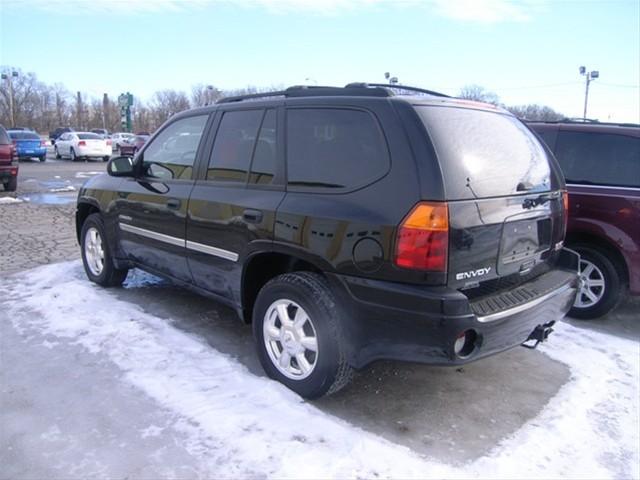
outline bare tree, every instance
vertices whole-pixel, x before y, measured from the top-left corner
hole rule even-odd
[[[172,90],[163,90],[155,93],[152,98],[150,106],[153,121],[152,123],[153,129],[157,128],[167,120],[170,116],[190,108],[189,101],[185,93],[183,92]]]
[[[488,103],[495,105],[499,105],[499,99],[498,95],[494,92],[486,90],[484,87],[477,85],[467,85],[462,88],[459,93],[458,97],[460,98],[477,101]]]
[[[222,96],[222,92],[218,89],[211,85],[197,84],[192,87],[191,94],[191,107],[200,107],[213,104]]]
[[[544,105],[528,104],[529,105],[507,106],[505,107],[506,109],[521,119],[531,121],[558,121],[566,118],[566,116],[554,110],[550,107]]]

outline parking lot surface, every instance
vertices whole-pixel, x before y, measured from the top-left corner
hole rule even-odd
[[[270,465],[272,474],[292,473],[274,461],[252,464],[242,444],[227,450],[215,434],[234,432],[208,424],[198,410],[189,415],[169,401],[171,390],[159,395],[140,382],[136,365],[123,361],[110,335],[120,335],[124,346],[129,341],[126,330],[103,337],[96,334],[108,319],[109,302],[130,310],[132,326],[144,325],[147,318],[160,319],[170,327],[172,338],[196,338],[199,345],[239,365],[240,371],[230,370],[230,392],[236,387],[231,377],[265,380],[255,355],[250,328],[239,323],[231,310],[144,273],[131,276],[125,288],[104,292],[85,284],[79,262],[31,276],[26,271],[37,266],[79,258],[73,215],[76,191],[86,178],[104,171],[104,162],[77,163],[48,159],[46,163],[22,162],[16,195],[0,192],[0,198],[17,198],[17,202],[0,203],[0,245],[11,245],[0,257],[1,285],[0,327],[1,331],[0,464],[5,466],[2,478],[169,477],[184,478],[205,477],[215,474],[259,475],[261,466]],[[580,342],[575,336],[585,334],[585,352],[599,342],[605,355],[608,341],[621,343],[633,353],[619,360],[633,391],[639,358],[632,355],[640,343],[640,301],[626,301],[606,318],[591,322],[568,321],[551,340],[555,348],[532,351],[521,348],[457,369],[380,361],[359,374],[355,382],[339,394],[310,403],[321,420],[348,426],[344,441],[364,442],[336,452],[336,459],[353,470],[310,470],[306,473],[362,475],[410,473],[416,470],[366,469],[358,462],[358,448],[377,453],[358,432],[365,432],[382,441],[381,452],[400,452],[421,468],[434,468],[417,476],[508,476],[513,470],[496,468],[488,461],[510,453],[515,438],[525,442],[543,424],[550,408],[580,382],[583,373],[560,353],[564,341],[573,350]],[[555,476],[562,473],[575,477],[579,472],[626,478],[637,474],[638,451],[624,447],[634,440],[619,419],[638,425],[638,397],[628,399],[628,416],[617,418],[615,408],[600,420],[602,439],[604,452],[593,452],[595,461],[573,469],[543,455],[522,468],[532,476]],[[62,330],[54,324],[63,317],[48,317],[56,308],[71,318],[82,315],[82,304],[63,303],[45,286],[40,300],[33,290],[44,274],[100,300],[94,317],[81,326]],[[174,365],[158,365],[154,374],[180,377],[180,368],[192,374],[190,360],[179,357]],[[210,412],[206,401],[198,407],[224,421],[225,411]],[[132,342],[131,361],[146,362]],[[294,435],[303,443],[305,425],[297,425]],[[298,401],[285,396],[296,419]],[[593,415],[608,411],[605,404],[589,409]],[[582,426],[577,423],[575,443],[581,443]],[[270,424],[257,419],[253,422],[264,431]],[[15,301],[23,292],[28,308]],[[575,445],[576,458],[583,454],[584,446]],[[309,440],[306,450],[323,449]],[[185,388],[199,383],[190,376]],[[200,384],[207,385],[205,365]],[[556,453],[570,459],[571,450]],[[317,418],[310,414],[309,432]],[[196,442],[193,429],[200,428]],[[99,343],[86,344],[88,337]],[[219,399],[212,390],[210,399]],[[609,388],[595,384],[594,389]]]

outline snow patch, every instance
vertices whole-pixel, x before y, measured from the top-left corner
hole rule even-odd
[[[106,355],[123,371],[123,378],[176,414],[175,428],[186,434],[185,448],[194,455],[207,460],[211,475],[313,478],[393,477],[412,478],[519,478],[579,477],[588,478],[635,478],[640,477],[639,416],[640,343],[559,323],[550,342],[541,348],[545,354],[570,366],[572,377],[536,418],[494,448],[488,455],[466,465],[454,466],[441,463],[364,431],[319,410],[277,383],[254,375],[236,361],[210,347],[202,337],[172,328],[170,320],[160,319],[88,282],[79,261],[50,265],[17,275],[0,283],[9,317],[16,327],[32,335],[53,335],[82,346],[91,352]],[[142,437],[160,433],[153,425],[141,432]]]
[[[19,198],[9,197],[0,197],[0,205],[5,205],[22,203],[24,201],[23,200]]]
[[[48,191],[55,193],[68,192],[72,192],[76,191],[76,188],[74,186],[70,185],[69,186],[51,189]]]

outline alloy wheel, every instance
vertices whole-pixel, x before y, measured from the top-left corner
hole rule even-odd
[[[606,287],[604,274],[595,264],[585,259],[580,259],[580,289],[574,303],[574,307],[579,308],[589,308],[595,305],[603,298]]]
[[[84,251],[87,265],[93,275],[100,276],[104,268],[104,262],[105,256],[102,239],[99,232],[96,228],[92,227],[86,231],[84,245]]]
[[[308,377],[312,373],[318,362],[318,340],[315,328],[309,315],[299,304],[287,299],[281,299],[272,303],[266,312],[263,322],[263,336],[266,349],[272,364],[286,377],[295,380],[301,380]]]

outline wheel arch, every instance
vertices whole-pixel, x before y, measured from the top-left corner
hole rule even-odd
[[[269,280],[281,274],[299,271],[308,271],[322,274],[322,269],[318,266],[305,259],[293,254],[269,251],[270,252],[260,252],[252,255],[245,263],[242,274],[241,287],[241,318],[246,323],[251,323],[253,307],[259,291]]]
[[[625,286],[628,286],[629,280],[629,267],[624,256],[612,241],[590,233],[582,232],[568,233],[564,243],[570,248],[577,246],[588,246],[600,251],[608,257],[613,263],[620,276],[621,279]]]
[[[78,202],[76,213],[76,235],[79,245],[81,242],[80,238],[82,230],[83,225],[88,216],[94,213],[101,213],[100,208],[96,201],[89,199],[83,199]]]

